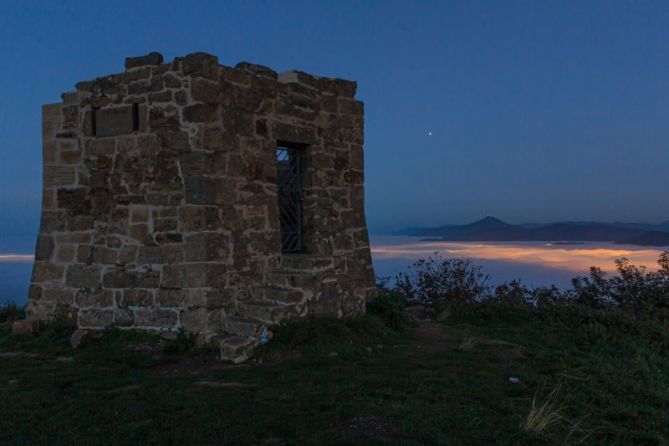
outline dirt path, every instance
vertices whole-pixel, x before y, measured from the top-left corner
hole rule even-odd
[[[453,334],[448,332],[442,324],[429,319],[418,320],[411,348],[408,352],[407,356],[409,361],[415,364],[426,366],[430,366],[435,364],[435,354],[451,351],[458,348],[459,341]]]

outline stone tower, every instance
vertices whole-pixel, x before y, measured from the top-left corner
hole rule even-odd
[[[63,94],[61,103],[43,106],[43,204],[28,306],[30,319],[69,318],[81,328],[98,329],[113,326],[170,332],[181,330],[197,334],[203,342],[220,342],[222,358],[243,360],[265,327],[309,315],[323,314],[346,317],[364,313],[366,301],[376,293],[364,212],[363,165],[363,103],[355,99],[356,82],[318,77],[294,70],[279,75],[267,67],[241,62],[233,68],[221,65],[215,56],[197,52],[164,64],[162,55],[155,53],[126,59],[124,72],[76,84],[76,91]]]

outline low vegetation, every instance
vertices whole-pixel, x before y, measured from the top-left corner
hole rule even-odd
[[[16,320],[25,318],[25,312],[23,308],[18,306],[14,303],[5,303],[4,305],[0,305],[0,323],[10,322]]]
[[[347,321],[325,318],[311,319],[279,327],[270,342],[259,349],[253,361],[239,365],[221,363],[209,352],[196,347],[193,338],[184,333],[169,341],[150,334],[111,329],[79,350],[70,349],[67,339],[73,328],[57,322],[47,324],[36,337],[10,337],[10,316],[0,326],[0,444],[101,444],[248,444],[271,445],[303,444],[510,445],[526,444],[661,445],[669,443],[669,327],[666,316],[668,263],[663,255],[660,272],[648,272],[620,260],[620,275],[608,277],[594,269],[588,277],[576,279],[572,290],[562,291],[553,288],[529,289],[517,282],[490,288],[481,270],[465,261],[428,259],[398,279],[393,286],[381,284],[381,297],[369,304],[367,316]]]

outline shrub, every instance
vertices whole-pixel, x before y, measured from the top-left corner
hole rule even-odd
[[[18,306],[14,303],[6,303],[0,307],[0,323],[8,322],[25,318],[25,311],[23,307]]]
[[[660,268],[657,272],[648,272],[645,267],[640,267],[630,264],[628,258],[621,258],[616,260],[617,275],[609,277],[599,268],[591,268],[589,277],[577,277],[572,280],[573,289],[567,292],[574,301],[589,307],[598,309],[612,307],[616,307],[640,317],[649,317],[665,321],[669,319],[669,252],[665,252],[660,257],[658,261]]]
[[[426,259],[420,259],[412,265],[407,273],[400,273],[397,277],[395,290],[409,301],[439,307],[446,306],[455,302],[469,302],[478,301],[486,297],[489,291],[488,281],[489,277],[481,272],[481,267],[474,264],[468,260],[462,259],[445,259],[436,254]]]
[[[488,276],[482,273],[481,267],[462,259],[443,259],[437,255],[416,261],[406,273],[400,273],[392,291],[402,296],[408,301],[435,306],[439,310],[446,306],[454,308],[455,313],[461,316],[466,312],[473,312],[474,318],[485,319],[495,318],[508,310],[523,313],[522,308],[552,309],[558,312],[558,317],[576,318],[580,321],[577,326],[589,317],[587,311],[592,311],[616,309],[642,319],[652,319],[665,324],[669,321],[669,252],[665,252],[658,258],[659,270],[649,272],[645,268],[632,265],[627,258],[616,259],[617,275],[608,276],[600,268],[592,267],[588,277],[577,277],[572,280],[572,288],[563,292],[553,285],[549,287],[528,288],[517,280],[502,284],[492,289],[488,285]],[[474,304],[479,308],[474,311],[469,304]],[[381,286],[382,291],[387,289],[385,282]],[[502,305],[491,305],[491,301]],[[570,310],[564,311],[567,306]]]
[[[400,294],[387,290],[382,290],[380,296],[367,303],[367,310],[370,314],[375,315],[382,319],[387,326],[392,329],[398,331],[407,328],[411,323],[411,317],[405,311],[406,302]]]
[[[608,331],[606,326],[596,321],[593,321],[583,325],[578,329],[577,342],[582,349],[586,349],[605,344],[609,339]]]

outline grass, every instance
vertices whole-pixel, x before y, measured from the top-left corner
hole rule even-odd
[[[664,326],[607,312],[564,310],[538,312],[501,305],[472,305],[454,309],[445,321],[408,325],[385,306],[374,314],[346,322],[329,319],[315,319],[279,328],[268,345],[261,348],[254,362],[237,366],[220,363],[193,347],[183,334],[173,346],[148,334],[113,330],[79,350],[72,350],[66,341],[72,327],[50,324],[36,338],[11,338],[8,324],[0,325],[0,352],[20,352],[24,355],[0,355],[0,444],[22,445],[245,444],[272,445],[306,444],[323,445],[358,444],[457,445],[635,444],[660,445],[669,443],[669,332]]]

